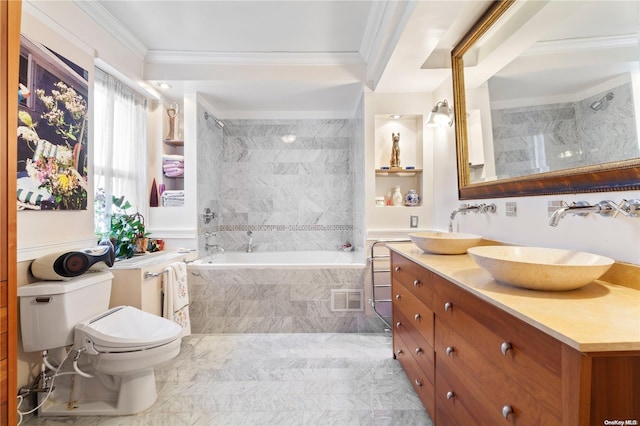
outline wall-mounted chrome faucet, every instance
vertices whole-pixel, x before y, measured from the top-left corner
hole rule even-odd
[[[205,232],[204,235],[205,239],[205,243],[204,247],[206,252],[208,253],[210,249],[213,249],[220,252],[224,252],[224,249],[220,246],[219,245],[214,243],[210,243],[210,238],[214,238],[218,235],[215,233],[211,233]]]
[[[477,204],[473,205],[464,203],[454,210],[452,212],[450,216],[449,228],[449,232],[453,232],[453,225],[455,217],[458,213],[465,214],[471,211],[478,213],[496,213],[496,206],[494,203],[488,204]]]
[[[631,200],[623,200],[619,205],[610,200],[603,200],[596,204],[592,205],[587,202],[583,201],[574,202],[568,205],[563,202],[564,206],[555,210],[551,216],[549,223],[550,226],[556,227],[561,219],[568,214],[573,214],[581,216],[585,216],[590,213],[595,213],[607,217],[614,217],[620,214],[629,217],[640,217],[640,199],[633,199]]]
[[[252,231],[250,230],[248,231],[247,232],[247,236],[249,236],[249,240],[247,249],[247,253],[251,253],[253,250],[253,244]]]

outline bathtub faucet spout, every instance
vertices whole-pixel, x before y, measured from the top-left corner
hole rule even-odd
[[[247,235],[249,236],[249,240],[247,249],[247,253],[251,253],[253,250],[253,244],[252,231],[248,230],[250,231],[247,231]]]

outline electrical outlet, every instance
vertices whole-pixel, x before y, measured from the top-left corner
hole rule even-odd
[[[418,216],[414,215],[411,215],[410,218],[410,228],[417,228],[418,226]]]

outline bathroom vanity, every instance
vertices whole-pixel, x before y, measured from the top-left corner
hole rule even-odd
[[[514,288],[496,282],[489,274],[478,267],[469,255],[435,255],[424,253],[412,244],[390,244],[392,269],[393,331],[394,357],[399,360],[418,395],[436,425],[485,424],[552,425],[601,425],[613,420],[636,424],[640,421],[640,295],[638,270],[619,273],[624,282],[596,281],[580,289],[567,292],[544,292]],[[636,284],[634,288],[621,284]]]

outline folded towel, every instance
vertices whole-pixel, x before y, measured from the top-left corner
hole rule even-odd
[[[163,160],[171,160],[184,161],[184,156],[182,155],[177,155],[163,154],[162,156]]]
[[[164,282],[164,297],[163,316],[168,319],[174,321],[182,327],[182,337],[187,336],[191,334],[191,330],[189,312],[189,301],[186,264],[183,262],[176,262],[169,265],[166,272]]]

